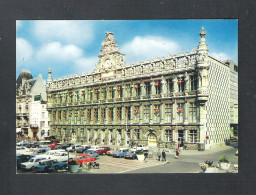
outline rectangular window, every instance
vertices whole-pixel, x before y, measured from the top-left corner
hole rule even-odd
[[[182,103],[178,103],[177,106],[177,122],[183,122],[184,118],[184,104]]]
[[[160,81],[156,81],[155,84],[155,90],[157,95],[160,95],[161,91],[161,82]]]
[[[56,118],[56,111],[53,111],[53,122],[55,122]]]
[[[197,122],[197,108],[196,103],[190,103],[189,112],[190,118],[189,116],[190,122]]]
[[[94,110],[94,121],[97,122],[98,120],[98,109],[96,107]]]
[[[165,116],[166,122],[170,123],[171,122],[172,114],[172,104],[165,104]]]
[[[61,111],[58,111],[58,117],[60,121],[61,119]]]
[[[34,97],[34,101],[40,101],[41,99],[41,95],[35,95]]]
[[[189,139],[190,143],[197,143],[198,141],[198,131],[196,130],[189,130]]]
[[[45,112],[42,112],[42,118],[45,118]]]
[[[151,121],[150,120],[150,105],[145,105],[144,108],[144,120],[147,122]]]
[[[131,106],[126,106],[125,108],[125,112],[126,118],[127,120],[131,120]]]
[[[76,110],[74,114],[75,123],[77,123],[78,119],[78,110]]]
[[[113,108],[109,108],[109,122],[112,122],[113,120]]]
[[[155,120],[156,122],[160,122],[161,115],[160,112],[160,105],[155,105],[154,108],[155,106],[154,110]]]
[[[105,122],[106,114],[106,110],[107,109],[103,108],[101,110],[101,121],[104,122]]]
[[[183,78],[179,78],[178,81],[178,88],[179,92],[184,92],[185,84],[184,78],[182,77]]]
[[[126,87],[127,97],[131,97],[132,95],[132,89],[130,84],[127,84]]]
[[[197,77],[195,76],[190,76],[191,92],[193,90],[197,90]]]
[[[122,119],[122,107],[117,107],[117,121],[123,120]]]
[[[87,109],[87,121],[90,122],[91,120],[91,109]]]
[[[45,127],[45,121],[42,121],[42,127]]]
[[[173,141],[173,131],[171,130],[165,130],[165,137],[167,142],[169,142]]]
[[[82,102],[86,101],[85,100],[85,91],[82,91],[82,95],[81,93],[82,97]]]
[[[99,93],[100,93],[98,89],[95,89],[94,92],[95,96],[95,100],[98,101],[99,99]]]
[[[115,97],[115,92],[114,94],[115,90],[114,92],[114,87],[110,87],[109,90],[110,88],[109,95],[109,99],[114,99]]]
[[[69,92],[70,102],[73,103],[73,95],[74,94],[70,93]]]
[[[89,100],[92,101],[93,97],[93,93],[92,89],[90,90],[89,91],[90,96],[89,94]]]
[[[123,93],[122,86],[118,86],[117,89],[118,94],[118,98],[122,98],[123,97]]]
[[[150,82],[145,82],[146,95],[149,96],[151,95],[151,86]]]
[[[83,137],[84,135],[84,128],[81,128],[80,135],[80,137]]]
[[[107,95],[106,90],[106,88],[102,88],[102,100],[106,100],[107,96],[106,98]]]
[[[167,79],[167,94],[171,94],[173,91],[173,83],[172,79]]]
[[[140,97],[141,93],[141,88],[140,84],[135,84],[135,93],[136,97]]]
[[[77,91],[76,94],[76,101],[79,102],[79,91]]]

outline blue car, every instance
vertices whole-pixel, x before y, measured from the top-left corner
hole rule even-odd
[[[43,160],[41,161],[40,161],[38,165],[34,166],[32,170],[35,172],[49,172],[65,169],[69,166],[68,165],[66,162],[59,162],[55,160]]]
[[[118,150],[119,151],[114,152],[112,156],[115,157],[120,157],[118,158],[123,157],[127,154],[127,152],[130,150],[126,148],[122,148]]]
[[[87,150],[82,153],[84,154],[88,154],[92,157],[95,157],[97,160],[99,157],[99,153],[94,151],[95,150]]]

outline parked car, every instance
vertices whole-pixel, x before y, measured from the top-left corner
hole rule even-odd
[[[17,142],[17,146],[25,146],[31,144],[29,142],[23,141],[18,143]]]
[[[88,154],[79,154],[72,159],[73,160],[82,165],[85,164],[95,161],[96,161],[96,158],[94,157],[92,157]]]
[[[21,163],[23,163],[29,161],[29,159],[30,159],[35,156],[29,155],[19,155],[17,156],[16,157],[16,164],[18,169],[21,168]]]
[[[97,152],[101,155],[103,155],[104,153],[104,155],[109,151],[111,150],[110,147],[102,147],[96,150],[96,152]]]
[[[57,142],[54,143],[48,146],[49,148],[53,149],[57,146]]]
[[[28,162],[21,163],[21,168],[26,170],[30,170],[31,169],[35,166],[39,164],[38,163],[42,160],[44,160],[47,158],[42,157],[38,156],[40,157],[35,157],[31,158]]]
[[[43,160],[39,162],[38,165],[34,166],[33,171],[36,172],[50,172],[52,171],[65,169],[69,165],[65,162],[59,162],[56,160]]]
[[[238,156],[238,148],[235,154],[235,156]]]
[[[37,155],[37,151],[36,153],[35,149],[31,148],[27,149],[26,150],[26,151],[21,152],[18,154],[25,155],[33,155],[33,156]]]
[[[27,151],[26,147],[22,146],[18,146],[20,147],[16,147],[16,154],[20,154],[26,152]]]
[[[147,147],[143,145],[138,145],[132,148],[135,150],[148,150],[148,147]]]
[[[71,154],[67,155],[69,154],[65,151],[61,151],[63,152],[58,152],[56,153],[52,156],[49,158],[51,159],[59,161],[59,162],[68,161],[68,159],[73,159],[75,156]]]
[[[81,145],[81,147],[79,147],[76,149],[76,153],[83,153],[83,151],[90,149],[90,146],[86,145]]]
[[[75,152],[76,149],[82,146],[80,145],[73,145],[71,146],[67,148],[66,147],[66,151],[73,152]]]
[[[36,148],[38,149],[34,149],[35,153],[37,153],[39,156],[39,154],[43,154],[52,149],[48,148]]]
[[[39,144],[40,149],[41,148],[45,148],[52,144],[52,142],[50,141],[40,141]]]
[[[59,150],[49,150],[44,154],[39,154],[35,157],[43,157],[47,159],[52,159],[50,158],[56,154],[56,153],[61,152],[65,152],[65,150],[61,149]]]
[[[90,149],[85,151],[84,150],[83,154],[88,154],[92,157],[95,157],[97,160],[99,157],[99,153],[93,150]]]
[[[130,150],[125,154],[124,158],[127,159],[137,159],[137,155],[135,154],[137,154],[136,150],[132,149]]]
[[[115,157],[120,157],[118,158],[123,157],[124,157],[129,150],[130,149],[124,148],[120,148],[118,151],[114,152],[112,156]]]
[[[49,137],[44,137],[45,140],[48,140],[52,142],[57,142],[61,141],[54,136],[47,136]]]
[[[66,151],[66,147],[67,148],[75,144],[71,143],[64,143],[60,145],[55,148],[61,149],[65,149]]]
[[[95,151],[101,148],[100,146],[91,146],[90,149],[91,150]]]
[[[107,151],[107,155],[110,156],[112,156],[114,152],[118,151],[119,149],[120,148],[116,148],[114,149],[109,149],[111,150]]]

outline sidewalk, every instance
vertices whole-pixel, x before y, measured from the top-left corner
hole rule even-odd
[[[233,143],[230,145],[220,146],[210,149],[204,151],[192,150],[181,150],[181,155],[197,155],[206,154],[210,154],[222,151],[228,150],[233,148],[237,148],[238,143]],[[166,152],[171,150],[171,154],[175,154],[175,150],[173,149],[165,149]],[[154,148],[154,150],[152,147],[153,154],[156,154],[158,150],[158,148]],[[159,150],[161,151],[164,149],[162,148]]]

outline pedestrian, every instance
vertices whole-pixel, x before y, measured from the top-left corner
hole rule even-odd
[[[162,152],[162,161],[166,161],[166,154],[164,150]]]
[[[180,153],[178,149],[176,149],[175,158],[178,159]]]
[[[146,160],[148,156],[148,152],[146,151],[144,154],[144,162],[146,163],[148,161]]]
[[[160,161],[161,157],[161,153],[159,149],[157,154],[158,158],[158,161]]]

